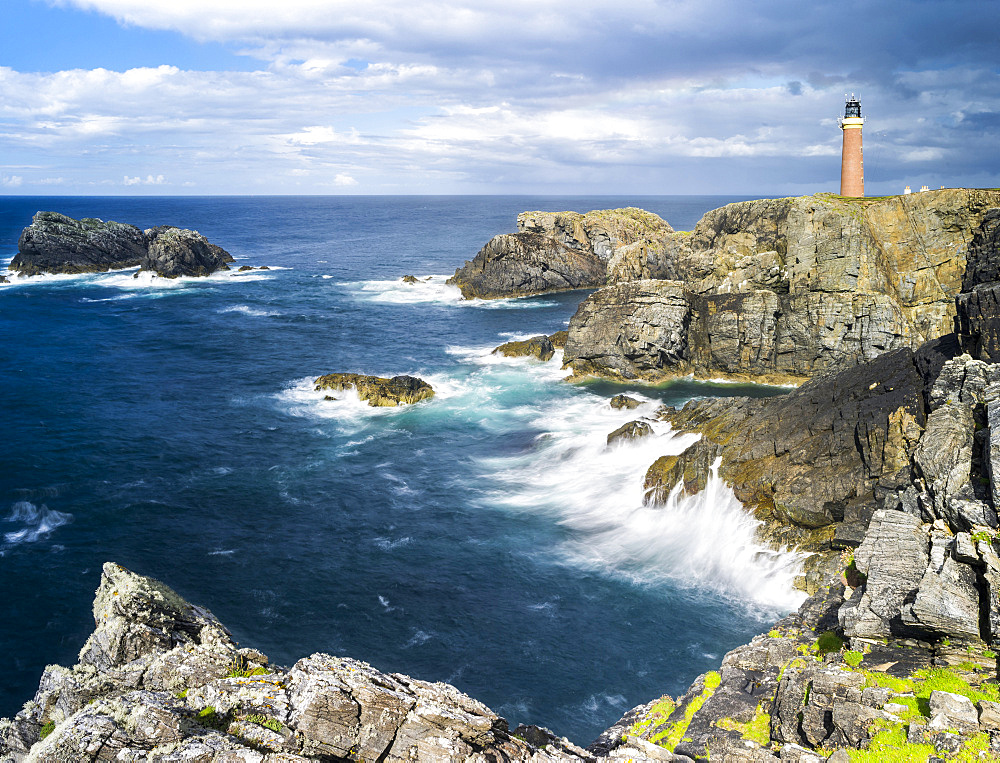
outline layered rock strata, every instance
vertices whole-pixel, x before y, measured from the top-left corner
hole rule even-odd
[[[107,562],[94,604],[95,630],[80,652],[79,663],[71,668],[53,665],[46,668],[35,696],[14,719],[0,720],[0,761],[201,761],[218,760],[251,762],[356,760],[383,761],[425,760],[514,761],[593,760],[584,750],[536,726],[521,726],[511,732],[505,720],[448,684],[425,682],[399,674],[385,674],[360,661],[318,653],[302,659],[289,668],[275,666],[258,650],[238,647],[225,627],[208,611],[185,601],[167,586]]]
[[[351,389],[356,390],[359,398],[374,407],[393,407],[403,404],[411,404],[434,396],[434,390],[427,382],[416,377],[405,375],[401,375],[388,378],[349,373],[335,373],[318,377],[315,382],[315,391],[324,391],[341,392]],[[336,400],[333,396],[328,396],[327,400]]]
[[[995,248],[1000,191],[954,189],[874,200],[850,199],[829,195],[741,202],[708,212],[690,234],[674,233],[665,239],[662,257],[615,268],[607,286],[584,302],[572,320],[565,362],[578,373],[653,379],[685,374],[794,381],[866,362],[889,350],[916,346],[952,331],[956,296],[963,291],[967,254],[977,248]],[[993,291],[984,288],[968,301],[971,313],[992,309]],[[635,311],[643,311],[643,343],[635,344]],[[675,335],[682,339],[666,345],[656,339]],[[993,277],[988,267],[977,278]]]
[[[230,254],[195,231],[168,226],[160,226],[143,231],[131,225],[92,218],[77,220],[58,213],[41,211],[35,214],[31,225],[23,230],[19,240],[19,251],[10,264],[10,270],[26,276],[48,273],[90,273],[139,266],[162,277],[201,276],[228,269],[227,263],[235,261]]]
[[[632,257],[662,256],[665,238],[674,232],[667,223],[654,214],[634,208],[594,211],[584,214],[569,212],[556,213],[526,212],[518,216],[518,233],[498,235],[485,245],[475,257],[460,267],[448,282],[458,286],[465,298],[496,298],[522,296],[552,291],[597,287],[605,284],[609,267],[630,252]]]

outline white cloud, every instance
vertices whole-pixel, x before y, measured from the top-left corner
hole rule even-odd
[[[18,187],[22,185],[23,181],[23,176],[15,175],[0,174],[0,185],[8,187]]]
[[[350,175],[343,173],[338,173],[333,180],[333,185],[339,187],[349,187],[358,185],[358,181]]]
[[[123,183],[125,186],[148,185],[162,185],[166,183],[164,175],[161,174],[154,177],[153,175],[148,175],[144,178],[137,176],[129,177],[128,175],[124,176]]]

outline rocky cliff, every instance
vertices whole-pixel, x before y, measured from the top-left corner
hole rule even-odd
[[[893,349],[916,346],[952,331],[956,297],[963,289],[967,255],[974,242],[995,243],[996,218],[986,218],[989,210],[1000,206],[999,191],[951,189],[882,199],[848,199],[827,194],[808,197],[740,202],[707,213],[691,233],[667,234],[654,258],[647,255],[621,260],[609,272],[609,286],[585,300],[571,324],[565,360],[577,373],[653,379],[682,374],[799,382],[818,373],[854,366]],[[639,346],[633,339],[638,327],[629,317],[636,311],[643,313]],[[676,353],[677,336],[682,336],[683,353]]]
[[[91,273],[139,266],[162,277],[203,276],[219,270],[226,270],[233,257],[222,248],[209,242],[198,232],[170,226],[160,226],[143,231],[131,225],[91,218],[75,220],[57,212],[37,212],[31,224],[23,230],[19,240],[19,252],[10,263],[10,270],[26,276],[48,273]]]
[[[497,298],[528,295],[552,291],[603,286],[609,269],[619,260],[662,255],[667,236],[674,232],[667,223],[654,214],[634,208],[594,211],[584,214],[569,212],[556,213],[526,212],[518,216],[518,233],[495,236],[473,259],[465,263],[448,282],[457,285],[465,298]]]
[[[189,603],[163,584],[107,562],[94,603],[95,630],[81,650],[77,666],[47,666],[35,696],[15,718],[0,720],[0,761],[245,761],[392,761],[417,760],[519,761],[592,760],[594,756],[538,727],[522,726],[511,732],[503,718],[448,684],[425,682],[398,674],[384,674],[362,661],[316,653],[288,667],[275,666],[258,650],[238,647],[225,627],[207,610]]]

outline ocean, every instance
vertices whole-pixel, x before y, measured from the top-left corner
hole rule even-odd
[[[10,262],[21,230],[38,209],[117,220],[144,228],[165,223],[198,230],[246,264],[272,269],[185,279],[133,278],[133,271],[77,276],[45,276],[0,284],[0,374],[4,431],[0,447],[0,716],[11,716],[31,697],[46,663],[72,665],[93,624],[91,601],[105,560],[163,580],[189,600],[211,609],[243,645],[256,647],[282,665],[318,651],[363,659],[381,670],[452,683],[512,721],[542,724],[584,746],[635,704],[684,691],[689,683],[802,599],[791,587],[799,559],[757,547],[753,521],[717,479],[704,494],[654,509],[642,505],[642,476],[657,456],[680,452],[692,439],[654,423],[655,436],[609,450],[605,435],[633,418],[701,396],[780,394],[779,388],[679,380],[662,386],[566,381],[559,360],[499,359],[490,350],[506,340],[564,329],[586,291],[498,301],[466,301],[444,280],[495,234],[515,231],[518,211],[639,206],[659,214],[679,230],[690,230],[703,213],[737,197],[502,197],[0,197],[0,262]],[[327,401],[312,389],[317,375],[339,372],[420,376],[435,387],[436,397],[412,406],[376,410],[354,399]],[[623,391],[645,401],[636,411],[611,409],[607,399]]]

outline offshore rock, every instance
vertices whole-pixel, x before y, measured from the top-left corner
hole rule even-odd
[[[14,719],[0,720],[0,761],[196,760],[261,761],[354,760],[554,761],[593,760],[584,750],[542,728],[521,726],[511,734],[505,720],[448,684],[423,682],[400,674],[383,674],[364,662],[317,653],[298,661],[291,669],[273,667],[256,649],[235,649],[226,630],[208,611],[190,604],[161,583],[107,563],[94,606],[96,629],[81,653],[81,662],[72,669],[49,666],[36,696]],[[149,685],[149,668],[172,656],[190,662],[192,654],[209,649],[227,658],[218,668],[172,673],[169,687]],[[47,682],[51,675],[76,676],[80,681]],[[85,695],[73,692],[86,683]]]
[[[691,233],[671,233],[664,244],[664,259],[655,270],[636,266],[614,270],[608,286],[652,278],[683,281],[690,312],[678,320],[688,328],[684,353],[675,358],[633,357],[626,363],[617,354],[594,357],[587,347],[565,360],[578,373],[620,376],[623,364],[644,367],[646,379],[689,374],[793,381],[863,363],[895,348],[914,347],[951,331],[956,314],[955,297],[966,290],[966,257],[974,246],[985,263],[996,244],[997,221],[988,214],[1000,204],[1000,190],[948,189],[883,199],[847,199],[828,194],[807,197],[738,202],[707,213]],[[985,357],[1000,347],[1000,324],[991,328],[988,317],[996,307],[995,285],[991,282],[963,296],[957,309],[972,342],[980,343],[975,355]],[[974,279],[993,278],[995,266],[973,265]],[[623,304],[620,325],[629,322],[629,305]],[[571,322],[570,346],[578,328]],[[588,299],[602,300],[601,290]]]
[[[388,378],[349,373],[333,373],[316,378],[315,390],[343,391],[347,389],[356,389],[360,399],[367,401],[372,407],[393,407],[402,404],[411,404],[434,396],[434,390],[428,383],[416,377],[402,375]]]
[[[149,244],[147,253],[142,257],[140,262],[142,269],[152,271],[161,277],[174,278],[182,276],[206,276],[219,270],[229,270],[227,263],[233,262],[234,258],[222,248],[211,243],[198,232],[169,226],[159,226],[145,231]]]
[[[92,218],[77,220],[55,212],[40,211],[35,214],[31,224],[22,231],[18,245],[19,251],[10,264],[10,270],[27,276],[45,273],[88,273],[133,267],[139,264],[147,249],[146,235],[135,226]]]
[[[522,296],[546,292],[600,286],[604,281],[604,265],[594,253],[572,249],[553,238],[536,233],[516,233],[496,236],[482,248],[472,261],[467,261],[447,282],[458,286],[466,299],[480,298],[487,299]]]
[[[492,354],[499,354],[508,357],[534,357],[542,361],[549,361],[554,355],[555,349],[550,339],[544,335],[538,335],[525,340],[507,342],[495,348]]]
[[[612,397],[609,402],[611,407],[617,409],[634,409],[640,406],[642,403],[638,400],[624,394],[619,394]]]

